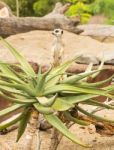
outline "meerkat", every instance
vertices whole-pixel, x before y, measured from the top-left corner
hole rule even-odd
[[[56,29],[51,33],[55,36],[54,39],[52,47],[52,51],[53,61],[53,66],[56,67],[60,65],[61,64],[64,53],[64,45],[62,41],[63,30],[61,29]]]
[[[63,45],[64,47],[62,40],[63,30],[61,29],[55,29],[52,33],[55,37],[54,36],[53,46],[52,44],[52,49],[53,63],[52,65],[55,67],[59,66],[61,64],[64,52]],[[40,122],[40,126],[39,129],[42,130],[46,130],[51,128],[52,127],[47,121],[47,119],[46,121],[43,117]]]

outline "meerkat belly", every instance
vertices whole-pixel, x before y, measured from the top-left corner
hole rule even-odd
[[[53,54],[54,58],[59,59],[61,56],[61,45],[55,45],[53,48]]]

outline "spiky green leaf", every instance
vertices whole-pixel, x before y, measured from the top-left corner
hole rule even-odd
[[[61,81],[60,83],[67,84],[73,84],[85,78],[90,76],[91,75],[96,73],[97,71],[98,73],[98,70],[94,70],[96,71],[86,72],[82,73],[71,76]],[[100,70],[99,71],[100,73]]]
[[[35,86],[36,94],[37,96],[41,96],[44,89],[44,85],[46,81],[46,77],[47,77],[51,70],[50,68],[48,71],[42,74],[40,73],[38,74],[36,88]]]
[[[114,123],[114,120],[112,120],[98,116],[90,113],[81,108],[82,107],[76,106],[77,109],[81,112],[86,115],[99,121],[109,122],[110,123]]]
[[[53,104],[56,100],[57,94],[55,94],[55,95],[49,98],[45,97],[37,97],[38,102],[42,105],[46,107],[48,107],[52,105],[53,105]]]
[[[17,110],[18,109],[19,109],[25,105],[22,104],[14,104],[11,106],[7,107],[7,108],[0,111],[0,117],[8,114],[12,112]]]
[[[0,96],[4,98],[9,101],[14,102],[12,103],[25,104],[31,104],[36,102],[38,100],[31,98],[33,99],[29,99],[28,97],[28,100],[25,96],[23,99],[20,99],[9,96],[6,95],[1,92],[0,91]]]
[[[8,79],[15,81],[16,82],[23,83],[21,84],[25,83],[12,71],[11,67],[10,67],[6,64],[0,61],[0,69],[2,72],[1,74],[0,72],[0,77],[1,77],[10,78]]]
[[[101,107],[103,107],[107,109],[112,109],[113,111],[114,107],[114,106],[108,105],[101,102],[96,101],[92,99],[91,99],[87,101],[87,104],[95,105]]]
[[[64,114],[68,120],[78,124],[81,125],[82,125],[86,126],[90,124],[90,123],[82,120],[74,117],[67,111],[65,111]]]
[[[62,75],[60,74],[64,74],[69,67],[75,60],[79,58],[79,56],[77,56],[77,57],[70,60],[66,62],[55,68],[53,68],[47,78],[47,82],[45,86],[46,87],[50,87],[54,85],[58,82]]]
[[[100,71],[102,68],[103,70],[104,62],[104,57],[103,60],[102,60],[100,65],[99,66],[97,70]],[[99,75],[100,72],[97,72],[90,77],[94,78]]]
[[[27,126],[27,124],[30,118],[31,112],[28,108],[28,111],[26,108],[23,114],[23,117],[20,121],[19,128],[18,129],[18,133],[16,142],[18,142],[21,137],[23,134]]]
[[[105,83],[107,83],[111,81],[114,77],[114,75],[112,75],[112,76],[105,80],[93,83],[82,82],[78,83],[77,84],[87,87],[97,87],[105,85]]]
[[[51,114],[55,111],[50,107],[45,107],[39,104],[40,103],[37,103],[33,104],[33,105],[37,111],[41,113],[42,114]]]
[[[68,96],[62,97],[62,101],[63,100],[70,104],[75,104],[80,103],[86,101],[87,101],[92,98],[98,97],[98,95],[90,94],[80,94],[78,95],[72,96]],[[59,101],[61,101],[61,98],[59,98]],[[58,99],[57,97],[56,102]]]
[[[75,143],[85,147],[89,147],[89,146],[83,143],[79,140],[77,139],[75,135],[70,132],[67,128],[58,117],[52,114],[50,115],[44,115],[44,116],[49,123],[55,128],[59,131],[65,136]]]
[[[61,97],[57,97],[59,98],[56,98],[56,100],[52,106],[53,109],[57,111],[65,111],[69,109],[74,107],[74,105],[68,102],[67,99]]]
[[[8,42],[2,38],[0,37],[1,42],[6,46],[17,60],[21,65],[24,72],[26,72],[27,75],[32,76],[34,77],[35,75],[35,73],[31,66],[29,64],[23,56],[13,47],[11,47],[13,46],[8,43],[10,42]]]
[[[65,84],[59,84],[54,86],[53,86],[49,88],[45,89],[44,94],[45,95],[52,94],[64,91],[69,91],[77,93],[79,92],[80,93],[91,94],[105,96],[111,98],[113,97],[109,94],[108,95],[106,91],[102,89],[93,88],[85,87],[87,88],[83,87],[79,87],[71,85]]]
[[[0,130],[6,129],[6,128],[11,126],[21,120],[23,116],[22,114],[18,114],[8,119],[7,120],[0,123]]]

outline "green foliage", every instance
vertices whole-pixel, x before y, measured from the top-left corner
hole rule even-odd
[[[73,0],[71,1],[73,4],[66,13],[67,16],[74,17],[76,16],[77,18],[78,16],[82,24],[87,23],[91,16],[89,4],[88,6],[87,2],[89,1],[83,0],[79,1],[81,0]]]
[[[114,1],[112,0],[68,0],[74,4],[70,7],[70,8],[67,13],[67,15],[72,17],[77,16],[80,18],[82,24],[83,23],[87,23],[91,16],[94,15],[98,14],[102,14],[107,17],[107,19],[106,23],[110,24],[114,24],[114,15],[113,17],[114,11]]]
[[[102,14],[106,16],[108,18],[107,23],[113,23],[114,21],[114,1],[112,0],[96,0],[91,6],[91,11],[94,15],[97,14]]]
[[[51,11],[52,11],[53,8],[56,2],[60,2],[59,1],[64,3],[66,0],[19,0],[19,4],[20,16],[43,16]],[[11,8],[15,15],[16,13],[16,0],[4,0],[4,2],[6,2]]]
[[[33,16],[34,15],[33,4],[37,1],[35,0],[21,0],[19,1],[20,5],[20,16]]]
[[[19,6],[20,16],[34,16],[35,14],[34,15],[33,4],[38,0],[19,0]],[[16,0],[4,0],[4,2],[6,2],[11,8],[15,15],[16,15]]]
[[[33,7],[34,11],[37,16],[42,16],[50,12],[51,11],[54,4],[55,3],[51,0],[45,0],[41,1],[43,0],[39,0],[35,3],[34,3]]]
[[[108,105],[97,102],[93,99],[99,96],[104,96],[108,98],[113,99],[114,95],[112,94],[114,90],[114,86],[112,85],[102,88],[100,87],[105,83],[111,80],[114,76],[113,76],[108,79],[101,82],[93,83],[87,83],[88,77],[94,77],[101,71],[102,65],[96,70],[92,71],[92,66],[87,69],[84,73],[67,75],[66,71],[70,65],[74,62],[76,58],[68,61],[55,68],[51,68],[46,72],[42,74],[41,67],[38,72],[39,73],[35,73],[31,66],[23,56],[14,48],[6,41],[1,38],[1,42],[7,47],[20,64],[13,66],[4,62],[0,62],[0,95],[6,99],[14,103],[13,105],[5,109],[0,111],[0,117],[4,116],[13,112],[18,109],[23,108],[21,113],[12,118],[0,123],[0,130],[4,129],[18,122],[20,122],[18,133],[17,140],[18,141],[24,132],[29,121],[32,110],[36,110],[39,113],[43,114],[47,121],[55,128],[65,136],[74,142],[82,146],[89,147],[76,138],[74,134],[70,132],[59,117],[55,112],[60,112],[67,120],[72,121],[77,124],[89,125],[89,123],[82,120],[77,117],[79,116],[72,116],[71,110],[74,109],[77,113],[77,110],[86,115],[99,121],[104,122],[114,123],[114,120],[110,120],[106,118],[100,117],[89,112],[78,106],[78,104],[84,103],[90,105],[101,107],[103,108],[114,109],[113,105]],[[14,69],[18,67],[22,71],[19,73]],[[6,94],[10,92],[10,95]]]
[[[65,0],[38,0],[34,3],[33,8],[36,16],[43,16],[47,14],[53,10],[53,8],[57,2],[62,2],[63,3],[67,1]]]
[[[112,0],[19,0],[19,4],[20,16],[43,16],[52,11],[54,6],[55,6],[56,2],[60,2],[64,3],[68,2],[72,3],[71,7],[69,9],[66,13],[67,16],[72,17],[79,17],[79,20],[80,18],[82,24],[85,23],[87,23],[92,15],[101,14],[102,14],[108,18],[106,22],[106,23],[111,24],[113,24],[114,22],[114,16],[113,18],[114,10],[114,1]],[[16,13],[16,0],[2,0],[5,2],[10,6],[14,13],[15,15]]]
[[[14,0],[3,0],[4,2],[8,4],[14,13],[16,12],[16,1]]]

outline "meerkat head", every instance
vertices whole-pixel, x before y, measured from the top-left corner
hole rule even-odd
[[[59,29],[53,29],[55,30],[51,33],[57,37],[61,37],[63,33],[63,30],[58,28]]]

